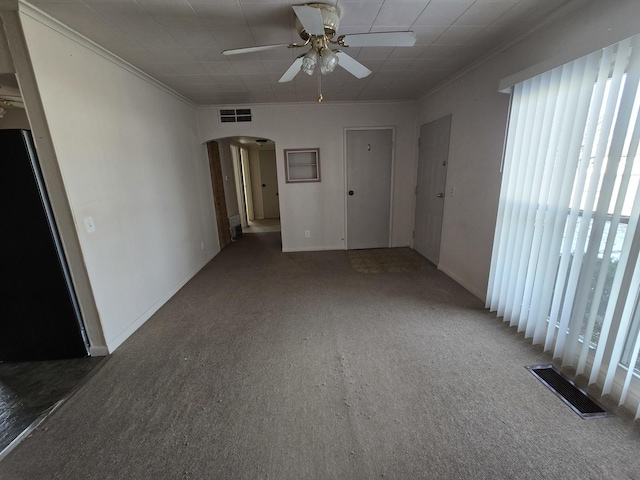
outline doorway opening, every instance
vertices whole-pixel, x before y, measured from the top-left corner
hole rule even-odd
[[[266,138],[238,136],[219,139],[208,143],[209,158],[221,249],[229,243],[238,239],[245,234],[281,232],[278,178],[275,149],[275,142]]]
[[[53,213],[53,205],[31,133],[31,125],[25,111],[23,97],[14,73],[1,73],[0,84],[4,101],[0,107],[0,147],[3,153],[2,174],[0,178],[0,210],[5,221],[3,249],[0,258],[5,278],[9,279],[0,296],[3,306],[3,328],[0,337],[0,461],[46,417],[56,405],[60,405],[104,357],[89,357],[90,345],[71,274],[67,255],[62,246],[63,237]]]

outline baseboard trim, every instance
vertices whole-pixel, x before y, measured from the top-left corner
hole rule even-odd
[[[218,252],[215,254],[207,258],[200,266],[193,270],[179,281],[173,288],[152,305],[141,315],[112,340],[107,342],[108,353],[112,353],[123,343],[171,298],[190,280],[212,260]]]
[[[345,250],[344,245],[339,246],[335,246],[313,247],[305,247],[287,248],[283,247],[282,251],[285,253],[298,252],[322,251]]]
[[[101,345],[97,346],[91,346],[90,349],[90,356],[95,357],[100,357],[109,355],[109,350],[107,346],[105,345]]]

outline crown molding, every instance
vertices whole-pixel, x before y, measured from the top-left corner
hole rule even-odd
[[[18,12],[25,15],[62,35],[134,75],[153,86],[189,106],[194,108],[198,105],[160,82],[149,75],[103,47],[65,25],[31,4],[23,0],[18,0]]]
[[[490,60],[519,43],[537,31],[551,24],[575,10],[587,2],[589,0],[572,0],[567,3],[547,16],[537,24],[529,29],[524,31],[507,41],[503,44],[491,50],[428,91],[417,100],[422,103],[428,98],[481,66]]]
[[[244,103],[222,104],[199,104],[195,107],[199,110],[213,110],[223,108],[249,108],[272,107],[282,107],[319,106],[321,107],[325,105],[330,106],[365,106],[369,105],[373,106],[386,105],[417,105],[417,100],[382,100],[378,101],[323,101],[322,103],[314,102],[280,102],[258,103]]]

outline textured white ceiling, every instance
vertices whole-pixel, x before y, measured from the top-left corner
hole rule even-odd
[[[290,83],[277,83],[282,74],[303,50],[286,48],[236,56],[222,56],[221,50],[266,44],[295,42],[300,40],[295,29],[295,19],[291,6],[305,3],[286,0],[31,0],[34,4],[55,18],[139,68],[197,104],[248,104],[278,102],[307,102],[316,100],[319,76],[299,75]],[[571,0],[339,0],[338,5],[342,13],[338,34],[413,30],[417,37],[416,46],[408,48],[352,48],[344,50],[374,72],[364,79],[357,79],[341,69],[322,77],[322,92],[326,101],[359,101],[416,99],[482,55],[534,26]]]

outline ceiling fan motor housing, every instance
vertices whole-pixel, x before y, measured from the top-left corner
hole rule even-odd
[[[330,39],[334,36],[338,29],[340,17],[340,12],[337,6],[321,3],[308,3],[307,6],[319,9],[321,13],[326,37]],[[301,38],[305,41],[312,37],[304,28],[298,18],[296,16],[296,27]]]

